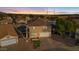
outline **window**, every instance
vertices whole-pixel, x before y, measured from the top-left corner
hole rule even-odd
[[[47,30],[47,26],[43,26],[43,30]]]
[[[33,31],[35,28],[36,27],[33,27]]]

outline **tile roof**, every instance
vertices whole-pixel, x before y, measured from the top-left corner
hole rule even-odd
[[[43,20],[45,19],[39,19],[41,18],[38,19],[30,20],[27,22],[28,26],[47,26],[48,23],[46,23],[48,22]]]
[[[10,24],[1,24],[0,27],[0,38],[2,38],[6,36],[6,35],[17,36],[17,34],[12,25]]]

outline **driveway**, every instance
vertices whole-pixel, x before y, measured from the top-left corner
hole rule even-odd
[[[54,49],[53,48],[50,42],[49,43],[49,39],[45,38],[47,39],[43,38],[45,39],[41,39],[42,45],[45,45],[46,47],[46,49],[50,50]]]
[[[44,51],[68,51],[60,46],[63,46],[60,42],[53,40],[50,38],[44,38],[42,39],[41,40],[41,47],[42,45],[41,49],[44,48],[43,50]],[[44,46],[45,46],[46,47],[44,47]]]

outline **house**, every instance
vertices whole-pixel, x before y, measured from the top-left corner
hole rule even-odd
[[[8,16],[4,16],[0,22],[0,24],[11,24],[12,22],[12,18]]]
[[[14,44],[18,43],[18,36],[16,32],[11,24],[1,24],[0,27],[0,46],[2,47]]]
[[[22,23],[27,24],[27,20],[31,19],[30,18],[26,16],[24,16],[20,15],[22,16],[17,16],[16,21],[16,23],[21,24]]]
[[[38,18],[40,19],[30,20],[27,22],[29,30],[28,29],[29,33],[29,36],[28,34],[29,38],[47,38],[51,37],[51,28],[52,27],[48,26],[48,23],[49,22],[45,21],[45,19],[44,19]]]

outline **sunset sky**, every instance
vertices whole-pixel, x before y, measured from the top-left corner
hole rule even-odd
[[[79,7],[0,7],[0,12],[13,13],[36,13],[34,14],[39,13],[37,14],[41,13],[39,14],[45,13],[46,15],[47,11],[51,11],[48,13],[52,13],[51,14],[55,12],[58,13],[79,13]]]

